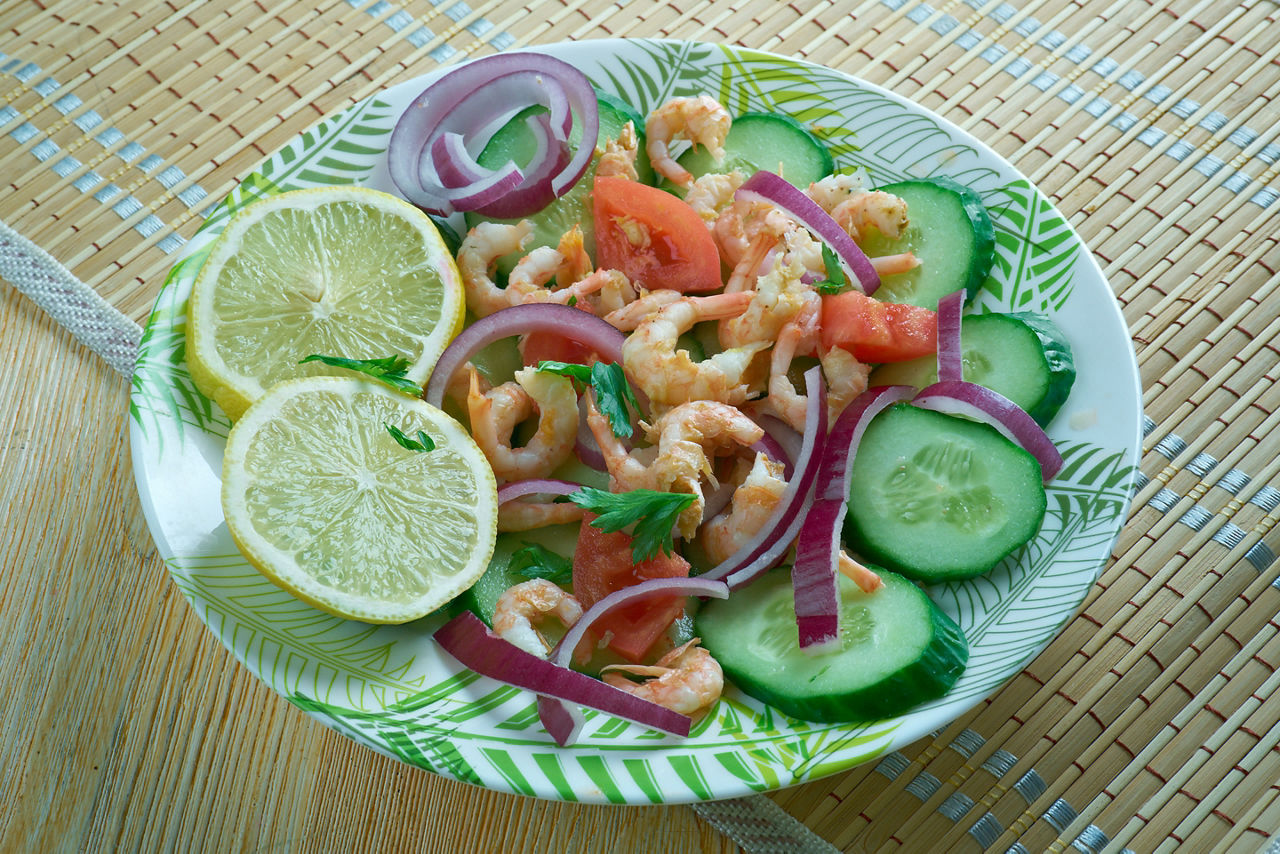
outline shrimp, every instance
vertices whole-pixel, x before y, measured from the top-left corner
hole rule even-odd
[[[692,207],[706,224],[712,229],[720,214],[734,201],[734,193],[748,177],[738,169],[728,173],[708,173],[694,180],[686,192],[683,200]]]
[[[710,459],[718,450],[753,444],[763,436],[763,429],[735,407],[711,401],[699,400],[681,404],[646,426],[646,439],[658,448],[651,460],[646,463],[641,451],[629,451],[611,431],[608,421],[588,397],[588,424],[600,447],[611,477],[611,487],[616,491],[643,489],[691,494],[695,500],[678,516],[677,527],[682,537],[691,539],[702,519],[705,502],[701,480],[706,479],[718,488]]]
[[[728,509],[703,524],[699,534],[708,559],[714,564],[720,564],[737,552],[768,520],[786,487],[782,464],[769,459],[764,453],[758,452],[747,475],[734,491]]]
[[[635,164],[638,151],[638,139],[633,122],[628,121],[623,127],[617,140],[608,140],[603,151],[599,156],[595,174],[599,177],[620,176],[634,181],[639,179]]]
[[[584,235],[580,226],[576,224],[563,234],[556,249],[563,259],[556,271],[557,281],[562,285],[579,283],[594,271],[594,265],[584,246]]]
[[[773,342],[787,324],[801,312],[807,310],[816,316],[819,306],[819,298],[816,292],[801,280],[806,269],[799,263],[792,263],[785,256],[780,263],[775,263],[768,273],[755,279],[752,300],[743,313],[720,321],[718,333],[721,346],[727,348],[744,346],[757,342]],[[749,263],[755,254],[748,254],[743,263]]]
[[[763,202],[739,200],[722,209],[712,227],[712,233],[723,260],[735,268],[751,248],[754,240],[763,233],[779,239],[798,230],[799,226],[778,208]]]
[[[600,287],[588,302],[594,314],[606,318],[614,312],[621,310],[637,298],[637,289],[623,271],[612,269],[599,269],[580,280],[577,284],[584,287],[593,284],[586,281],[595,277],[600,283]]]
[[[823,178],[816,182],[811,183],[805,191],[807,195],[820,205],[828,213],[853,196],[866,191],[865,187],[861,179],[856,174],[835,174]]]
[[[764,406],[794,428],[803,431],[808,398],[796,390],[789,376],[790,366],[795,356],[818,351],[818,318],[821,304],[815,299],[798,313],[780,332],[771,354],[768,393]],[[828,388],[829,425],[834,424],[835,420],[854,398],[866,390],[870,368],[841,348],[834,347],[818,353]]]
[[[862,240],[873,227],[889,239],[898,239],[908,224],[907,205],[904,199],[882,191],[871,191],[854,194],[828,211],[838,224],[856,241]]]
[[[782,465],[770,460],[762,453],[758,453],[751,470],[735,491],[729,509],[702,525],[702,540],[709,559],[717,564],[727,560],[749,541],[769,519],[785,491],[786,483],[782,478]],[[858,562],[841,549],[838,555],[836,568],[852,580],[863,592],[872,593],[884,584],[878,575]]]
[[[492,625],[495,633],[519,648],[544,659],[551,652],[551,646],[534,625],[549,616],[556,616],[568,629],[583,615],[582,605],[574,596],[546,579],[532,579],[514,585],[503,592],[499,597],[493,613]]]
[[[692,183],[693,176],[672,157],[668,145],[679,135],[696,145],[705,146],[716,162],[724,158],[723,144],[730,128],[731,118],[726,109],[710,96],[703,95],[696,97],[673,98],[649,114],[646,123],[646,151],[655,170],[675,183],[685,187]]]
[[[770,346],[764,342],[728,349],[700,362],[693,361],[688,351],[676,349],[677,339],[700,321],[723,319],[740,314],[751,301],[751,291],[702,297],[682,297],[664,306],[642,322],[622,345],[623,367],[655,406],[663,408],[694,400],[710,400],[733,404],[743,403],[749,394],[748,373],[755,355]]]
[[[695,638],[663,655],[654,665],[608,665],[602,668],[602,679],[612,686],[681,714],[692,715],[711,706],[718,701],[723,690],[724,680],[722,668],[704,647],[696,646],[700,640]],[[624,674],[650,678],[647,681],[637,683]]]
[[[811,184],[806,192],[857,242],[862,241],[872,227],[891,240],[900,238],[908,224],[907,203],[901,198],[882,191],[866,191],[859,179],[851,175],[834,175]],[[878,275],[891,275],[904,272],[919,266],[919,259],[911,252],[869,258]],[[805,256],[805,266],[813,272],[822,273],[820,254]],[[820,246],[815,249],[815,253],[820,251]]]
[[[666,306],[685,297],[682,292],[669,289],[659,289],[651,291],[644,291],[637,297],[625,305],[604,315],[604,319],[621,331],[628,332],[635,330],[640,324]]]
[[[499,257],[523,249],[532,234],[532,226],[526,219],[515,225],[486,222],[473,227],[464,239],[458,253],[458,266],[463,282],[468,308],[478,317],[483,317],[510,306],[531,302],[550,302],[567,303],[573,298],[581,299],[599,287],[596,282],[578,283],[556,291],[547,290],[543,285],[566,268],[566,257],[554,248],[540,247],[521,260],[512,271],[506,289],[499,288],[491,278],[491,269]]]
[[[544,477],[569,458],[575,445],[579,416],[576,394],[568,378],[528,368],[516,372],[515,380],[486,391],[482,390],[480,374],[473,367],[467,402],[473,437],[484,453],[498,478],[508,480]],[[537,431],[524,447],[511,447],[510,437],[516,426],[536,411],[539,416]]]

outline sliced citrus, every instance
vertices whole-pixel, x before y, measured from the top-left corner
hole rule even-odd
[[[234,420],[273,383],[289,378],[342,372],[319,363],[297,364],[312,353],[360,360],[400,356],[408,360],[407,378],[422,385],[446,345],[462,327],[465,299],[457,267],[432,221],[417,208],[391,195],[363,187],[350,186],[289,191],[253,203],[237,214],[216,241],[194,284],[189,309],[188,365],[195,384]]]
[[[400,623],[426,615],[472,585],[488,566],[496,537],[497,498],[495,478],[482,452],[460,424],[425,402],[363,377],[307,377],[276,384],[248,408],[229,434],[223,462],[222,504],[230,533],[246,559],[273,582],[315,606],[338,616],[376,623]],[[412,450],[402,445],[389,428],[395,428],[413,444],[424,431],[432,450]]]

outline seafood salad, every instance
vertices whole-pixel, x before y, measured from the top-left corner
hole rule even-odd
[[[669,98],[646,115],[601,94],[598,141],[576,184],[538,210],[515,216],[467,212],[456,256],[476,340],[443,357],[427,393],[466,424],[499,482],[498,550],[487,574],[453,606],[463,613],[436,636],[447,651],[471,665],[466,647],[498,639],[520,655],[586,673],[618,692],[695,720],[716,704],[728,681],[791,715],[812,720],[852,720],[897,714],[946,692],[962,672],[968,651],[961,631],[930,602],[918,583],[981,574],[1036,533],[1043,515],[1043,481],[1052,476],[1052,454],[936,403],[941,399],[985,411],[960,376],[959,332],[962,305],[991,267],[991,224],[976,197],[952,181],[925,180],[872,189],[861,176],[836,170],[819,137],[787,116],[756,113],[735,117],[710,95]],[[959,525],[954,565],[921,567],[913,523]],[[544,723],[563,742],[544,697],[590,705],[664,729],[641,707],[593,697],[591,687],[571,697],[543,691]],[[988,451],[1018,469],[1016,495],[995,497],[979,470]],[[492,168],[521,145],[512,142],[533,120],[522,112],[494,136],[479,163]],[[970,254],[932,269],[938,227]],[[869,500],[850,499],[853,479],[873,483]],[[455,627],[477,617],[489,640]],[[989,524],[995,503],[1014,523]],[[891,383],[877,383],[876,372],[898,370]],[[1007,403],[996,382],[982,392]],[[474,666],[519,685],[510,673]]]

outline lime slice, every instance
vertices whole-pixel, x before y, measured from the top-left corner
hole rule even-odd
[[[273,582],[328,613],[372,623],[399,623],[425,616],[473,584],[486,569],[494,548],[497,516],[496,482],[484,455],[460,424],[425,402],[364,378],[308,377],[276,384],[248,408],[229,434],[223,461],[222,505],[230,533],[246,559]],[[388,426],[415,440],[423,430],[435,446],[431,451],[410,450],[396,440]]]
[[[298,364],[304,357],[314,354],[369,360],[398,355],[409,360],[406,377],[422,385],[447,343],[460,331],[466,306],[459,273],[433,222],[421,211],[396,197],[367,188],[352,186],[289,191],[251,204],[238,214],[217,239],[195,282],[189,308],[188,366],[196,386],[234,420],[273,383],[290,378],[342,372],[319,363]]]

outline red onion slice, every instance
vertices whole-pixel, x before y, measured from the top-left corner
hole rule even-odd
[[[547,55],[530,52],[512,52],[490,56],[461,65],[436,80],[415,99],[398,120],[388,144],[388,167],[392,181],[407,200],[439,216],[495,204],[504,208],[503,216],[515,217],[533,213],[577,182],[589,165],[600,128],[596,95],[588,79],[576,67]],[[447,187],[439,172],[434,143],[441,134],[458,133],[472,151],[481,149],[496,128],[499,114],[534,104],[545,104],[550,111],[545,120],[554,140],[567,141],[576,114],[584,140],[565,162],[561,145],[539,144],[539,156],[526,167],[524,182],[508,193],[478,187],[468,192],[461,187]]]
[[[568,495],[582,488],[580,484],[558,479],[538,479],[532,478],[503,484],[499,487],[497,495],[499,505],[530,495]]]
[[[820,499],[813,502],[796,541],[796,560],[792,570],[793,597],[800,649],[817,655],[839,647],[839,601],[837,564],[840,546],[840,533],[847,506],[847,499]]]
[[[797,556],[792,571],[794,603],[800,647],[807,652],[820,653],[830,650],[839,640],[839,615],[838,568],[841,528],[847,509],[852,467],[858,446],[867,426],[875,416],[893,403],[911,399],[917,389],[902,385],[871,388],[861,394],[840,414],[827,437],[814,486],[815,499],[800,528],[796,543]]]
[[[966,291],[960,289],[939,299],[937,314],[937,372],[939,381],[961,381],[963,377],[963,364],[961,340],[962,313]]]
[[[492,342],[508,337],[539,331],[554,332],[593,348],[605,362],[622,363],[622,345],[625,335],[602,319],[576,308],[552,303],[535,303],[506,308],[478,320],[467,327],[451,342],[435,365],[423,395],[427,402],[438,407],[442,405],[449,380],[458,369],[480,350]]]
[[[918,393],[912,403],[920,407],[950,414],[964,416],[989,424],[1035,457],[1040,465],[1044,482],[1050,482],[1062,468],[1064,461],[1053,442],[1031,416],[1012,401],[995,391],[973,383],[960,381],[942,381],[927,387]]]
[[[819,205],[803,192],[775,173],[762,170],[752,175],[735,193],[735,199],[766,202],[778,207],[809,229],[834,250],[851,281],[857,284],[869,296],[879,287],[880,281],[874,266],[845,230]]]
[[[732,556],[699,577],[726,580],[732,590],[747,583],[774,565],[785,553],[798,532],[817,472],[817,463],[821,456],[827,421],[826,387],[822,380],[821,369],[817,365],[805,373],[807,394],[806,427],[800,452],[795,459],[795,471],[770,517],[757,533]]]
[[[606,684],[589,676],[532,655],[492,633],[480,619],[468,611],[451,620],[435,632],[433,639],[447,652],[472,671],[510,685],[593,708],[654,729],[680,736],[687,736],[691,725],[690,718]]]

